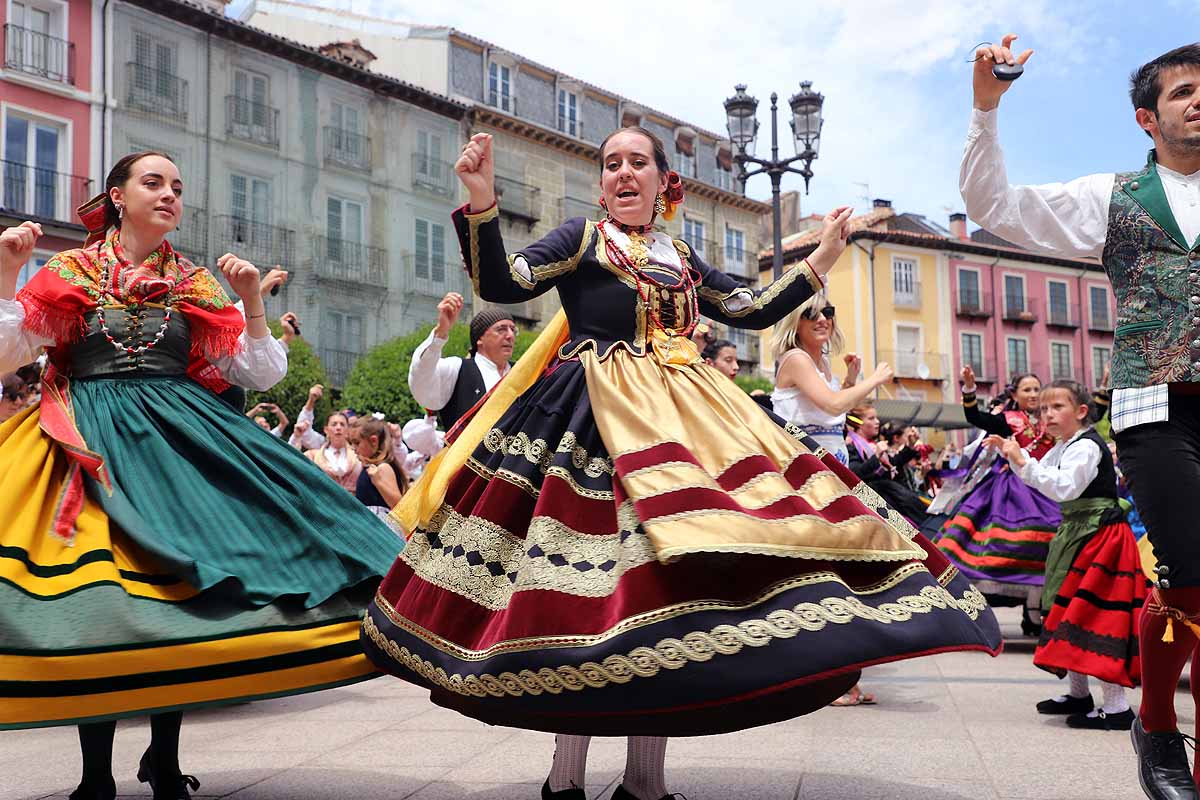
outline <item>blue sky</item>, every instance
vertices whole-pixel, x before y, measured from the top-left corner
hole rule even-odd
[[[1049,182],[1091,173],[1135,169],[1143,164],[1150,141],[1135,125],[1127,91],[1128,74],[1136,66],[1172,48],[1200,38],[1200,0],[1020,0],[936,0],[854,0],[838,3],[708,0],[648,3],[643,0],[608,0],[604,3],[567,3],[560,0],[457,0],[452,5],[410,0],[354,0],[353,10],[415,23],[448,24],[527,57],[713,131],[724,131],[723,101],[741,81],[760,99],[760,155],[769,143],[767,99],[774,89],[785,102],[805,79],[826,95],[824,139],[804,213],[821,212],[840,203],[863,204],[862,195],[891,199],[898,210],[920,212],[944,224],[949,211],[962,211],[956,175],[971,103],[969,58],[976,44],[1013,30],[1036,54],[1001,106],[1001,136],[1013,182]],[[768,199],[770,183],[763,176],[750,182],[749,195]],[[348,0],[327,0],[331,6],[350,8]],[[803,186],[789,177],[784,188]]]

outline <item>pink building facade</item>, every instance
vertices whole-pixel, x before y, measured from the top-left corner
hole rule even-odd
[[[22,276],[22,282],[53,253],[79,245],[84,233],[74,209],[98,191],[100,110],[102,101],[98,78],[101,70],[97,37],[101,5],[88,0],[5,0],[0,3],[0,30],[4,42],[0,81],[0,226],[10,226],[28,218],[40,222],[46,234],[39,242],[35,257]]]
[[[953,254],[949,260],[954,356],[955,365],[972,364],[984,394],[995,395],[1016,375],[1032,371],[1045,383],[1057,379],[1072,379],[1092,388],[1099,384],[1112,353],[1115,307],[1111,287],[1099,262],[1047,257],[1020,250],[979,231],[972,237],[965,237],[965,218],[955,214],[950,226],[966,251]]]

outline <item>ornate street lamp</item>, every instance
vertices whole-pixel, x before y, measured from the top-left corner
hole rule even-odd
[[[778,153],[777,94],[771,93],[771,125],[772,143],[770,159],[760,159],[754,155],[758,126],[756,115],[758,101],[746,93],[746,84],[735,85],[735,95],[725,100],[724,104],[727,116],[727,130],[734,149],[734,160],[738,167],[738,178],[742,181],[762,173],[769,174],[772,185],[773,226],[773,272],[776,279],[783,274],[781,223],[780,183],[783,175],[790,172],[803,176],[807,195],[812,175],[811,163],[818,156],[823,119],[822,112],[824,96],[811,90],[811,82],[801,82],[801,90],[789,99],[792,116],[791,124],[796,152],[794,157],[781,160]],[[790,165],[799,161],[804,162],[801,170]],[[746,170],[746,164],[758,165],[758,169]]]

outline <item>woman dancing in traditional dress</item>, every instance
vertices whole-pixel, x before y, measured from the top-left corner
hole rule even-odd
[[[1057,504],[1020,480],[1003,459],[995,459],[987,473],[951,512],[936,541],[939,548],[994,603],[1024,606],[1022,628],[1027,635],[1037,635],[1040,630],[1040,602],[1049,543],[1062,518]],[[1055,444],[1037,415],[1042,385],[1036,375],[1022,374],[1013,379],[1002,413],[990,414],[978,409],[975,376],[970,365],[962,369],[962,402],[967,422],[992,436],[1011,437],[1035,459],[1041,459]],[[994,454],[976,445],[975,458],[994,458]],[[974,459],[961,471],[968,472],[974,465]]]
[[[382,522],[305,458],[216,397],[230,382],[265,391],[286,373],[286,355],[266,327],[257,268],[227,253],[217,263],[246,308],[244,318],[211,274],[180,256],[164,238],[182,218],[182,183],[176,166],[162,154],[138,153],[119,160],[108,176],[105,193],[80,210],[91,235],[86,247],[56,254],[13,299],[17,274],[31,254],[41,228],[31,221],[0,233],[0,372],[34,360],[44,347],[50,356],[40,404],[0,426],[0,700],[0,729],[78,724],[84,771],[73,800],[104,800],[116,796],[111,761],[116,719],[151,714],[152,739],[137,773],[159,799],[187,798],[199,783],[179,770],[178,747],[182,710],[298,693],[352,683],[376,674],[356,642],[362,609],[403,543]]]
[[[819,250],[763,291],[749,290],[652,226],[684,199],[660,141],[641,128],[622,128],[601,147],[600,190],[609,217],[598,224],[576,217],[511,257],[506,254],[495,204],[492,138],[474,135],[455,165],[470,202],[453,215],[467,269],[485,301],[522,302],[556,288],[565,309],[482,403],[450,433],[452,440],[396,509],[411,539],[375,598],[363,627],[364,646],[379,666],[431,690],[433,700],[482,721],[561,733],[543,797],[581,800],[588,735],[632,735],[624,780],[614,797],[658,800],[667,793],[663,771],[666,736],[717,733],[785,719],[823,707],[854,685],[862,666],[943,650],[998,650],[1000,633],[982,598],[932,547],[824,449],[779,427],[727,377],[703,362],[689,335],[700,314],[734,327],[763,328],[781,319],[822,288],[822,278],[844,248],[849,208],[828,215]]]

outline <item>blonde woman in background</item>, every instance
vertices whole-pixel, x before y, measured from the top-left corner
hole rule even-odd
[[[892,379],[894,370],[885,363],[880,363],[869,377],[860,382],[861,358],[851,352],[842,358],[847,370],[844,384],[833,373],[830,355],[840,352],[843,346],[843,338],[837,326],[835,309],[820,291],[788,315],[776,327],[771,338],[771,348],[776,364],[776,387],[772,395],[775,414],[799,427],[835,456],[843,464],[848,464],[848,453],[844,437],[846,413],[870,396],[876,388]]]

